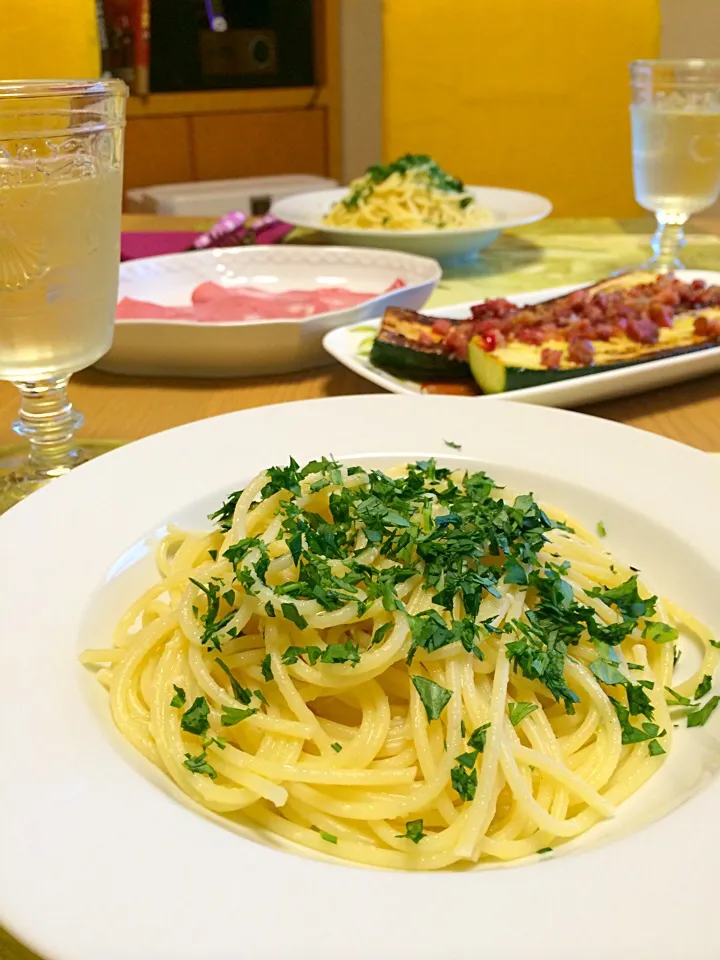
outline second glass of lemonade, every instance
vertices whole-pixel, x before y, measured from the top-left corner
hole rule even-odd
[[[656,215],[658,225],[652,241],[653,256],[646,266],[652,269],[667,271],[680,267],[679,251],[685,243],[683,228],[690,216],[711,206],[720,195],[720,61],[697,60],[659,61],[644,60],[631,63],[632,104],[631,109],[633,173],[636,202]]]

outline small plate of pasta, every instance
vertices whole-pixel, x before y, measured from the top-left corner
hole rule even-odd
[[[483,416],[460,398],[375,395],[334,398],[256,408],[186,425],[115,450],[47,486],[0,518],[0,594],[5,642],[0,647],[0,767],[7,772],[0,794],[0,922],[49,960],[288,957],[309,960],[469,957],[600,960],[622,951],[636,959],[720,956],[714,869],[720,855],[720,639],[718,466],[707,454],[652,434],[571,412],[499,401]]]
[[[467,186],[459,179],[449,174],[427,155],[408,154],[389,164],[372,166],[346,188],[308,192],[281,199],[271,209],[278,218],[294,225],[313,229],[337,243],[384,247],[421,254],[445,261],[473,256],[493,242],[503,230],[541,220],[550,214],[553,205],[546,198],[527,192],[493,187]]]

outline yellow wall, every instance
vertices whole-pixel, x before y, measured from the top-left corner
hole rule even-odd
[[[94,0],[0,0],[2,19],[0,26],[0,79],[36,79],[97,77],[100,69],[99,46],[96,24]]]
[[[430,153],[443,166],[469,183],[512,187],[539,192],[552,200],[557,215],[632,215],[642,212],[633,201],[628,113],[629,94],[627,64],[632,59],[659,55],[660,18],[658,0],[384,0],[384,59],[383,136],[386,161],[408,151]]]

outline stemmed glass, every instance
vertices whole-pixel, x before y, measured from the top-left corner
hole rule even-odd
[[[720,192],[720,61],[696,60],[638,60],[630,65],[632,96],[631,113],[633,173],[636,202],[656,215],[657,228],[651,242],[653,255],[644,267],[663,273],[682,267],[678,254],[685,243],[684,225],[692,214],[708,208],[717,200]]]
[[[94,454],[94,448],[75,443],[74,434],[83,419],[67,398],[69,376],[95,362],[111,347],[118,283],[124,122],[127,89],[120,80],[0,82],[0,377],[14,383],[20,394],[20,412],[12,428],[29,442],[29,455],[18,463],[17,458],[0,456],[0,513],[49,480],[64,473]]]

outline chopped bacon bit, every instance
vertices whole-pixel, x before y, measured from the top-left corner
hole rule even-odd
[[[590,340],[584,339],[574,339],[570,341],[568,352],[568,357],[571,361],[584,366],[592,364],[594,360],[595,352],[594,346]]]
[[[466,360],[468,353],[468,344],[472,331],[471,325],[457,324],[446,337],[444,341],[444,347],[446,352],[455,357],[461,360]]]
[[[452,329],[453,325],[451,320],[443,318],[436,318],[432,326],[432,331],[443,336],[444,337]]]
[[[651,319],[643,317],[629,319],[627,330],[628,337],[636,342],[649,344],[657,342],[659,335],[659,330],[657,326]]]
[[[704,315],[699,315],[694,322],[694,332],[696,336],[712,339],[720,338],[720,319],[709,318]]]
[[[436,340],[432,337],[428,331],[424,330],[419,330],[417,337],[417,341],[420,346],[427,347],[431,347],[436,345]]]
[[[658,302],[650,302],[648,309],[648,313],[649,319],[659,327],[671,327],[673,322],[673,311],[672,306]]]
[[[541,364],[548,369],[557,369],[559,366],[562,359],[562,351],[549,348],[544,348],[541,353]]]
[[[539,345],[544,341],[543,330],[532,327],[525,327],[519,329],[515,334],[516,339],[527,344],[535,345]]]

